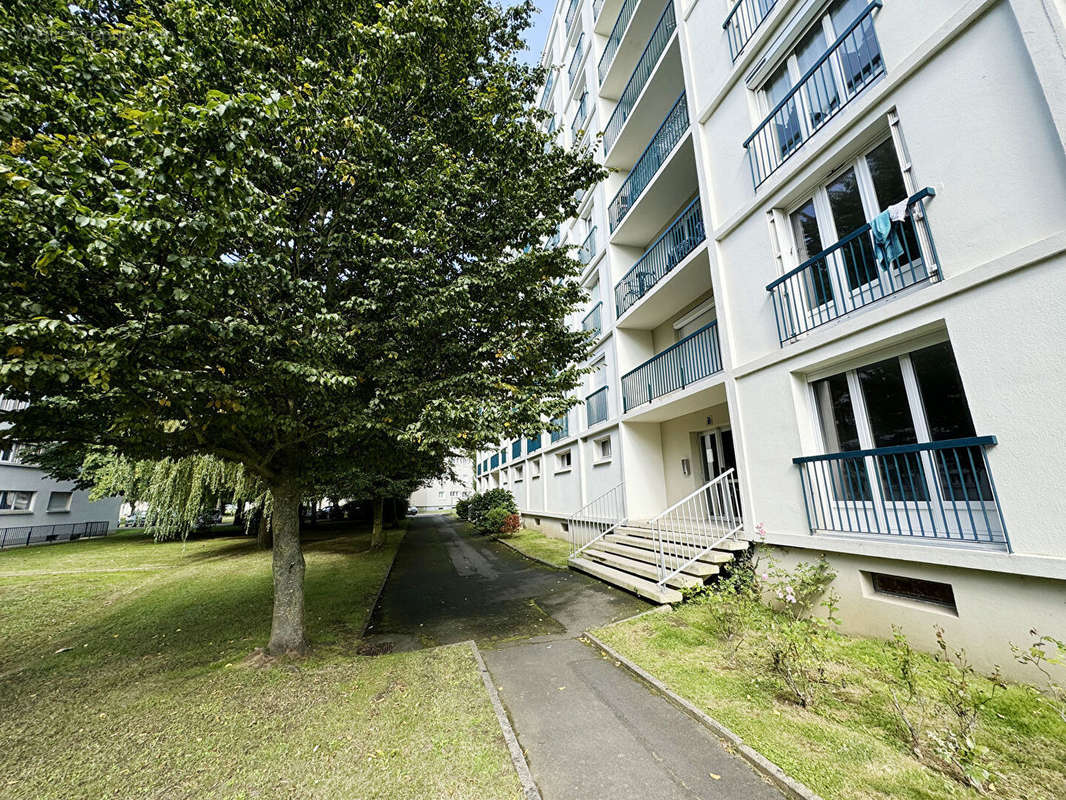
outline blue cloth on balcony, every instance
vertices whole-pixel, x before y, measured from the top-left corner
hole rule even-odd
[[[883,266],[885,261],[892,262],[899,258],[904,252],[894,227],[889,210],[884,210],[870,222],[874,246],[876,262],[879,267]]]

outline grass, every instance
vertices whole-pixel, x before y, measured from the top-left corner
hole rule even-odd
[[[558,567],[565,568],[570,552],[570,544],[563,540],[547,536],[540,532],[532,529],[524,528],[511,536],[506,537],[506,543],[525,554],[545,561]]]
[[[0,742],[0,798],[186,798],[356,797],[361,798],[518,798],[521,790],[470,649],[459,646],[373,657],[357,655],[362,629],[402,534],[391,531],[385,550],[369,552],[367,532],[337,524],[305,536],[307,624],[315,649],[310,659],[262,665],[248,654],[268,639],[271,602],[270,553],[259,551],[247,536],[227,536],[156,545],[136,531],[101,539],[0,553]]]
[[[887,677],[893,672],[884,642],[862,637],[832,636],[827,645],[827,672],[837,685],[825,689],[813,708],[804,709],[788,700],[785,684],[770,670],[769,659],[760,645],[774,613],[759,606],[737,653],[723,635],[722,621],[713,598],[595,631],[596,635],[738,734],[757,750],[823,797],[844,800],[963,798],[991,797],[1033,800],[1050,800],[1066,797],[1066,723],[1038,702],[1029,688],[1012,684],[983,711],[978,744],[989,748],[985,763],[997,774],[990,795],[982,795],[921,762],[911,752],[893,710]],[[927,671],[933,664],[931,657],[922,655],[919,662]],[[937,679],[929,678],[928,687],[942,688]]]

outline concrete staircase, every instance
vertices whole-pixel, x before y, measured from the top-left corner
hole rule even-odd
[[[659,586],[659,544],[656,531],[635,523],[618,527],[587,546],[568,561],[570,567],[658,603],[676,603],[682,600],[681,589],[701,586],[719,574],[722,566],[732,561],[736,553],[745,551],[751,544],[739,534],[736,538],[722,540],[663,584]],[[698,552],[696,538],[684,533],[666,530],[662,537],[677,548],[692,547],[694,553]]]

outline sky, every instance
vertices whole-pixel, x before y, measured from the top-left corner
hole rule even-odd
[[[534,15],[532,26],[525,33],[527,44],[526,50],[523,54],[523,59],[530,64],[537,63],[546,38],[554,4],[553,0],[537,0],[537,10]]]

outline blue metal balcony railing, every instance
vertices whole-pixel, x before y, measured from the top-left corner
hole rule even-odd
[[[521,457],[522,453],[522,444],[521,439],[517,439],[512,441],[511,447],[511,451],[512,459],[517,459]]]
[[[499,467],[500,462],[498,453],[494,453],[491,457],[490,461],[491,469],[495,469]]]
[[[572,24],[576,16],[577,8],[578,10],[580,0],[571,0],[565,16],[565,27],[567,34],[569,34]]]
[[[722,370],[722,365],[716,320],[673,345],[624,375],[621,381],[623,405],[623,413],[671,392],[684,388],[689,384]]]
[[[588,101],[588,92],[584,90],[578,103],[571,125],[571,129],[574,145],[581,139],[579,134],[583,133],[583,127],[589,117],[590,105]]]
[[[506,447],[501,449],[499,452],[501,465],[506,463],[507,459],[507,452]]]
[[[682,93],[656,132],[619,189],[609,207],[609,218],[610,228],[613,232],[643,192],[651,180],[689,128],[689,116],[685,93]]]
[[[631,19],[638,0],[624,0],[621,8],[607,40],[604,45],[604,49],[598,64],[598,77],[601,84],[614,59],[625,31]]]
[[[590,427],[607,419],[608,414],[607,393],[608,386],[604,386],[586,397],[586,426]]]
[[[937,279],[939,264],[923,200],[935,195],[935,189],[928,187],[908,198],[906,218],[893,226],[893,235],[900,248],[896,254],[885,252],[878,264],[878,248],[873,239],[869,222],[766,286],[771,296],[781,345],[811,330],[915,284]]]
[[[731,58],[734,63],[746,44],[776,4],[776,0],[737,0],[723,24],[723,28],[726,32],[729,43]]]
[[[891,535],[916,539],[953,541],[995,545],[1011,550],[986,451],[998,441],[993,435],[794,458],[793,462],[799,466],[810,530]]]
[[[602,302],[597,302],[585,316],[582,321],[582,330],[587,332],[591,331],[595,333],[597,339],[602,331],[601,316]]]
[[[673,0],[668,0],[663,12],[636,65],[604,130],[604,154],[610,152],[624,124],[671,37],[676,27]]]
[[[593,0],[593,20],[594,22],[598,19],[599,15],[602,10],[604,0]]]
[[[872,11],[882,6],[882,0],[870,0],[869,4],[770,112],[743,144],[747,153],[753,184],[756,189],[813,135],[864,89],[884,73],[884,64],[874,30]]]
[[[552,420],[552,425],[553,429],[550,436],[551,442],[553,444],[565,438],[569,435],[569,414],[556,418]]]
[[[541,109],[545,109],[548,103],[554,85],[555,77],[555,69],[550,67],[547,79],[543,90],[541,99],[539,104]]]
[[[699,196],[696,197],[679,215],[659,238],[650,246],[636,263],[616,285],[614,290],[615,298],[616,318],[620,316],[640,299],[705,239],[705,233]]]
[[[583,31],[579,36],[568,70],[568,74],[569,86],[573,86],[575,79],[583,54],[584,41],[585,37]]]
[[[597,229],[594,225],[590,230],[577,253],[578,261],[583,265],[587,265],[596,253],[596,237]]]
[[[540,434],[534,438],[526,438],[526,451],[528,455],[540,449],[542,436]]]

